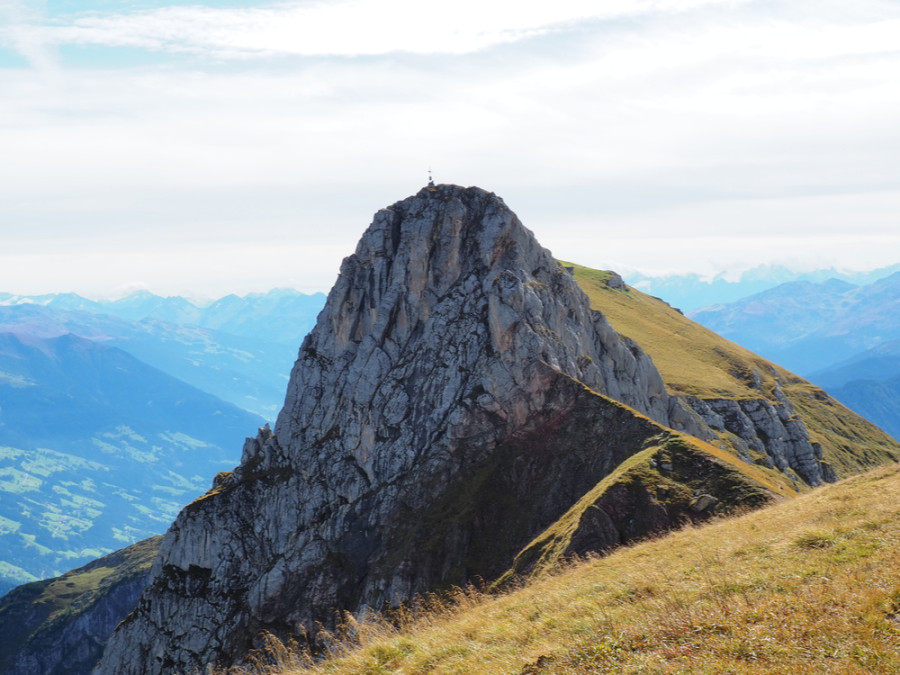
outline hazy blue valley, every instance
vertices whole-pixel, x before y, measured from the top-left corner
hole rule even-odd
[[[71,295],[18,298],[1,295],[0,316],[0,547],[0,593],[26,581],[53,576],[143,538],[164,532],[182,507],[209,488],[213,475],[236,465],[245,438],[277,414],[299,342],[312,325],[325,296],[275,291],[242,299],[232,295],[201,309],[182,298],[161,298],[144,293],[116,302],[96,303]]]

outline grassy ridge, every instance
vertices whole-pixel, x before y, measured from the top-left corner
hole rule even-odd
[[[574,269],[575,279],[589,297],[592,308],[602,311],[616,331],[636,341],[649,354],[660,371],[670,393],[707,398],[759,398],[760,390],[769,391],[775,386],[776,377],[787,378],[791,373],[772,364],[761,357],[727,340],[687,318],[663,301],[626,286],[610,285],[611,272],[596,270],[570,263],[562,263]]]
[[[425,601],[396,628],[381,620],[347,623],[355,644],[335,643],[332,659],[312,665],[301,652],[286,650],[273,642],[269,665],[258,664],[244,673],[512,673],[531,674],[632,673],[900,673],[900,467],[893,465],[803,494],[798,498],[698,528],[688,528],[662,538],[616,551],[607,557],[573,565],[508,594],[496,596],[459,592],[456,606]]]
[[[900,444],[886,433],[827,395],[822,389],[690,320],[664,302],[630,287],[616,283],[614,274],[564,262],[573,269],[576,280],[589,297],[592,308],[602,311],[615,330],[635,340],[651,357],[662,375],[670,393],[705,398],[739,399],[769,397],[778,383],[806,425],[812,441],[822,445],[824,460],[833,466],[839,476],[843,477],[886,463],[900,461]]]
[[[554,567],[568,555],[598,550],[595,535],[581,525],[592,509],[601,509],[606,513],[626,512],[630,527],[624,527],[609,548],[670,529],[677,524],[701,522],[715,515],[728,514],[736,509],[745,510],[798,495],[791,482],[782,472],[755,465],[749,465],[728,452],[689,436],[673,433],[659,438],[657,443],[630,457],[580,499],[556,522],[532,541],[515,559],[513,567],[499,582],[498,586],[514,575],[538,573]],[[712,508],[694,511],[698,494],[713,496],[716,505]],[[653,520],[665,512],[665,523]]]
[[[41,648],[33,644],[51,644],[83,614],[89,611],[108,594],[115,591],[120,584],[127,583],[148,573],[162,538],[157,536],[139,542],[57,577],[33,582],[17,587],[0,599],[0,672],[6,672],[22,649]],[[100,645],[88,645],[87,651]]]

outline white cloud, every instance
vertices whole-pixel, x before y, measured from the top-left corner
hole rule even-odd
[[[46,21],[46,2],[39,0],[0,0],[0,46],[5,45],[21,54],[34,66],[43,72],[53,72],[56,68],[56,57],[53,47],[35,28],[44,25]]]
[[[21,20],[1,32],[0,36],[16,44],[55,44],[96,45],[206,54],[224,58],[283,55],[317,56],[322,55],[358,56],[405,52],[424,54],[465,54],[591,20],[607,20],[651,14],[683,12],[707,6],[739,4],[737,0],[610,0],[600,3],[590,0],[556,0],[550,3],[488,2],[481,0],[458,0],[453,3],[423,3],[419,0],[339,0],[335,2],[293,2],[238,9],[197,6],[179,6],[132,12],[84,14],[64,23]]]

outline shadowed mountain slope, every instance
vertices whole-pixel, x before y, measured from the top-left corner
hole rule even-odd
[[[607,557],[567,565],[508,594],[492,595],[458,591],[447,605],[423,603],[400,615],[400,627],[368,617],[346,624],[347,640],[339,643],[325,660],[312,661],[307,654],[275,647],[271,653],[283,667],[251,668],[247,675],[367,675],[373,672],[500,675],[573,675],[639,673],[731,673],[738,675],[798,673],[858,673],[888,675],[900,672],[900,588],[896,574],[900,563],[900,469],[895,464],[810,492],[793,500],[698,528],[689,528],[616,551]]]
[[[136,603],[149,578],[150,566],[158,550],[161,537],[157,536],[137,543],[55,578],[38,581],[18,587],[0,600],[0,672],[27,675],[33,674],[72,675],[89,672],[98,659],[109,636],[120,621],[126,617]]]

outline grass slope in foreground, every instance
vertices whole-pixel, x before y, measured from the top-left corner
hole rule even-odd
[[[821,444],[824,460],[834,468],[839,478],[900,459],[900,445],[886,433],[827,395],[823,390],[791,372],[718,335],[686,317],[663,301],[627,286],[613,272],[596,270],[566,262],[566,266],[572,268],[576,280],[589,297],[592,308],[603,312],[615,330],[635,340],[650,355],[661,374],[671,394],[697,397],[703,399],[743,399],[772,398],[772,393],[778,384],[808,428],[811,441]]]
[[[376,621],[349,626],[363,645],[345,649],[338,646],[330,659],[304,668],[302,655],[275,647],[272,654],[280,665],[256,667],[255,673],[493,673],[548,674],[615,673],[900,673],[900,467],[892,464],[745,515],[677,532],[542,576],[517,591],[497,597],[460,592],[456,609],[433,604],[397,629]]]

